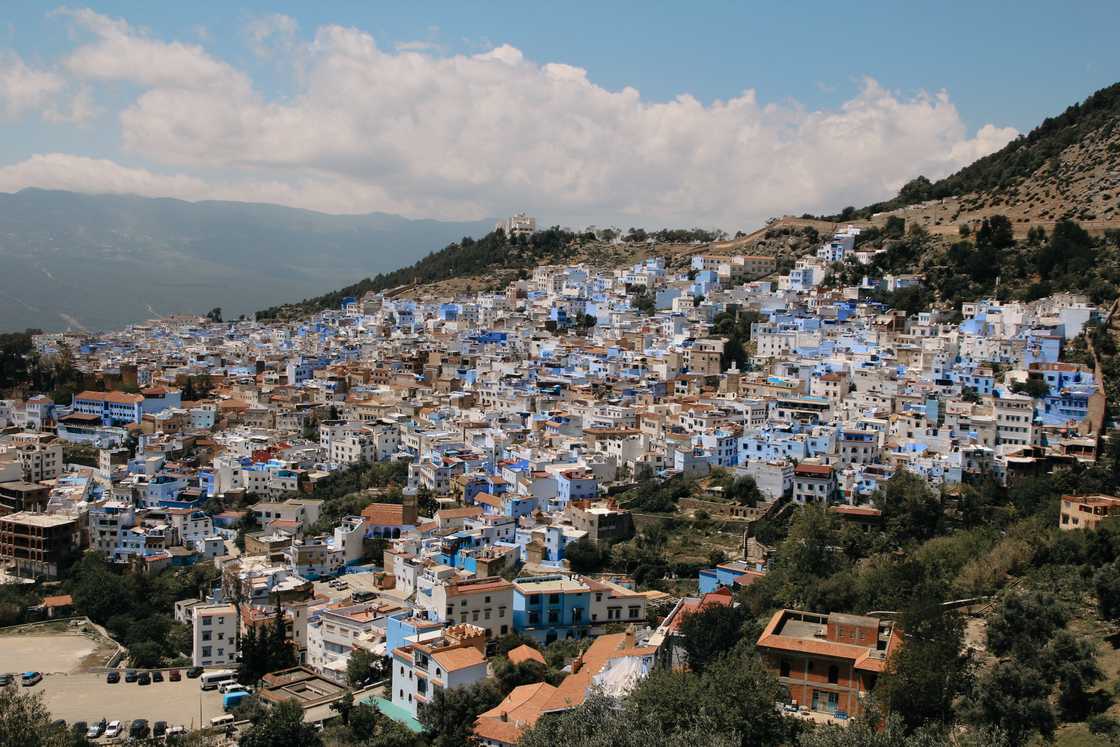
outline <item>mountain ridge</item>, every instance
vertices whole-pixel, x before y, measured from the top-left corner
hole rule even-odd
[[[165,313],[200,313],[217,306],[234,316],[321,288],[338,287],[356,275],[390,270],[405,264],[434,245],[492,228],[493,221],[444,221],[406,218],[387,213],[337,215],[271,204],[213,200],[197,201],[112,194],[93,194],[31,188],[0,195],[0,259],[8,271],[0,275],[0,316],[4,329],[89,327],[110,329]]]

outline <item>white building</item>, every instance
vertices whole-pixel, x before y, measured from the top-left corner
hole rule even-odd
[[[192,662],[194,666],[214,666],[234,664],[237,660],[237,639],[238,621],[236,607],[231,604],[198,604],[190,609],[193,629]]]

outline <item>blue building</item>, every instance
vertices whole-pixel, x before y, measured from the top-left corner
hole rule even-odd
[[[591,588],[583,583],[562,574],[514,579],[513,617],[514,629],[526,636],[547,644],[559,639],[587,637],[590,624]]]

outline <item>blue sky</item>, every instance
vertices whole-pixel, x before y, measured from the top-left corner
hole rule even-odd
[[[526,208],[572,222],[707,223],[732,228],[780,210],[828,209],[881,197],[915,172],[942,176],[1120,77],[1114,39],[1120,24],[1120,3],[897,3],[438,3],[94,3],[55,13],[41,3],[7,1],[0,27],[0,97],[7,67],[9,102],[0,101],[0,190],[32,185],[181,196],[271,200],[338,212],[379,209],[435,217],[481,217]],[[169,44],[179,49],[179,71],[151,72],[172,57]],[[109,57],[126,55],[133,69],[114,68]]]

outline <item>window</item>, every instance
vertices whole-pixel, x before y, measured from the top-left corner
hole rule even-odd
[[[839,671],[837,665],[831,665],[828,670],[828,682],[831,684],[837,684],[838,682]]]
[[[780,660],[780,677],[790,677],[790,662],[785,659]]]

